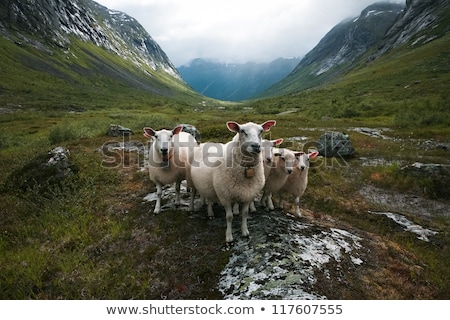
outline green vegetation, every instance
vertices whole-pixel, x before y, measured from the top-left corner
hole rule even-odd
[[[448,299],[450,295],[449,218],[441,216],[425,217],[409,214],[408,218],[419,224],[440,232],[427,244],[402,231],[389,219],[368,214],[368,210],[384,210],[363,197],[359,191],[366,185],[391,194],[400,193],[449,204],[449,184],[428,176],[413,176],[401,168],[414,162],[449,164],[448,150],[424,147],[424,141],[450,142],[448,35],[414,50],[399,50],[377,61],[361,65],[359,69],[326,86],[279,97],[237,104],[208,100],[189,91],[180,84],[155,85],[158,90],[172,93],[163,96],[118,80],[97,75],[98,66],[94,57],[109,54],[81,44],[71,53],[78,58],[76,68],[84,68],[84,74],[51,67],[46,61],[53,60],[58,65],[70,65],[72,57],[59,54],[47,55],[37,50],[31,54],[29,50],[0,38],[0,77],[6,80],[0,86],[0,297],[4,299],[82,299],[101,299],[221,298],[214,285],[230,253],[223,250],[223,226],[210,225],[205,219],[192,219],[186,212],[169,210],[158,216],[150,216],[151,204],[142,204],[142,198],[154,187],[145,173],[139,171],[136,159],[128,159],[131,165],[112,169],[101,166],[105,156],[99,150],[105,143],[120,139],[104,136],[110,124],[119,124],[134,130],[133,140],[145,143],[141,127],[171,127],[178,123],[191,123],[201,131],[203,141],[225,141],[233,136],[225,127],[226,120],[258,122],[276,118],[278,125],[271,130],[271,137],[286,137],[284,146],[296,148],[302,147],[286,138],[307,136],[310,141],[316,141],[324,130],[347,131],[357,152],[355,158],[338,160],[318,159],[310,173],[310,184],[301,204],[321,221],[339,221],[367,235],[385,249],[376,252],[382,266],[369,266],[367,283],[352,283],[353,299],[359,298],[358,291],[375,287],[374,298]],[[69,148],[77,173],[43,192],[37,187],[19,189],[10,182],[33,161],[59,145]],[[387,128],[386,133],[392,140],[372,138],[350,130],[355,127]],[[359,158],[382,159],[385,163],[366,167]],[[395,294],[383,291],[384,287],[395,288]],[[130,67],[116,60],[122,71]]]

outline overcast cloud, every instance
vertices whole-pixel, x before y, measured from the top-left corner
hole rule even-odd
[[[280,57],[301,57],[312,49],[329,30],[344,19],[358,16],[362,10],[371,4],[379,2],[376,0],[236,0],[97,0],[97,2],[111,9],[122,11],[135,18],[161,47],[175,66],[179,67],[195,58],[208,58],[225,62],[269,62]],[[392,0],[389,2],[405,3],[405,0]]]

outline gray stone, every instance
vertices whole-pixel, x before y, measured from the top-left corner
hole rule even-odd
[[[186,132],[192,135],[199,144],[201,139],[200,133],[196,127],[192,125],[188,124],[181,124],[183,127],[182,131],[185,132]]]
[[[317,148],[320,155],[327,157],[349,157],[355,155],[355,150],[353,147],[348,134],[339,132],[327,132],[319,138]]]
[[[111,124],[106,134],[109,136],[115,136],[113,137],[122,136],[127,134],[129,135],[133,134],[133,131],[131,129],[121,126],[122,125]]]

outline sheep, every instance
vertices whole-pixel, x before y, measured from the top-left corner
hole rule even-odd
[[[202,150],[200,162],[194,161],[190,168],[190,179],[192,179],[194,189],[199,193],[201,197],[208,199],[208,204],[212,201],[218,201],[225,207],[227,224],[226,231],[226,241],[229,245],[233,240],[232,229],[233,212],[232,207],[233,203],[237,203],[241,204],[242,223],[241,230],[243,236],[249,236],[247,221],[249,205],[263,188],[265,181],[261,149],[262,133],[269,131],[272,126],[277,122],[273,120],[269,120],[260,125],[252,122],[241,124],[231,121],[226,122],[227,127],[230,131],[238,133],[238,137],[229,142],[224,145],[220,144],[215,145],[216,148],[224,148],[215,154]]]
[[[292,151],[288,149],[274,149],[274,159],[263,189],[263,195],[261,200],[261,204],[266,207],[270,210],[274,210],[274,206],[272,200],[272,194],[278,192],[282,188],[289,176],[293,171],[296,158],[297,154]]]
[[[300,197],[302,196],[306,189],[308,181],[308,173],[310,164],[310,160],[316,157],[320,153],[317,151],[313,151],[308,153],[301,152],[296,155],[296,161],[293,173],[288,177],[285,183],[281,189],[283,191],[294,196],[295,198],[295,207],[296,205],[295,214],[296,217],[301,217],[299,206]],[[282,199],[280,195],[280,208],[281,206]]]
[[[154,210],[154,214],[159,214],[161,210],[162,187],[168,184],[175,183],[176,197],[175,202],[176,206],[180,204],[180,187],[181,181],[186,179],[186,173],[189,168],[189,164],[192,151],[192,147],[197,145],[193,136],[186,132],[182,132],[184,126],[180,125],[171,130],[164,129],[156,131],[148,127],[144,127],[144,136],[152,139],[152,144],[149,150],[149,172],[150,178],[155,184],[157,188],[157,198]]]
[[[187,183],[191,190],[190,212],[194,212],[194,199],[198,189],[195,187],[193,179],[198,182],[198,188],[213,191],[212,179],[206,179],[202,182],[199,182],[202,176],[212,176],[214,170],[223,155],[225,148],[225,144],[207,142],[209,143],[202,143],[195,150],[191,161],[190,168],[187,173]],[[210,199],[205,196],[206,192],[200,193],[202,205],[207,204],[207,210],[208,216],[211,220],[214,219],[214,213],[212,207],[214,200]],[[201,162],[203,165],[202,169],[198,168]],[[194,178],[191,177],[194,172]],[[201,175],[198,171],[201,170]]]
[[[267,180],[271,169],[273,165],[273,151],[274,147],[278,146],[283,143],[283,139],[271,140],[263,139],[261,143],[261,149],[263,161],[264,173],[265,179]],[[239,214],[239,204],[236,202],[233,208],[233,212],[235,215]],[[252,201],[249,208],[250,212],[256,212],[256,209],[254,201]],[[236,134],[233,140],[237,139],[238,135]]]

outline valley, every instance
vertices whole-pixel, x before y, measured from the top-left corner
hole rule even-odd
[[[449,12],[448,0],[438,0],[424,11],[421,1],[412,0],[382,38],[352,62],[319,74],[324,78],[297,78],[301,73],[293,73],[256,99],[234,102],[211,99],[193,90],[181,78],[162,50],[134,19],[85,0],[70,2],[35,0],[47,9],[41,21],[35,17],[32,5],[13,0],[0,4],[0,276],[1,299],[302,299],[348,299],[447,300],[450,296],[450,223],[449,216],[450,200],[450,115]],[[171,128],[181,123],[193,125],[199,130],[202,142],[227,142],[234,137],[224,124],[228,121],[260,123],[271,118],[278,122],[263,138],[284,138],[283,147],[299,151],[317,147],[322,134],[332,131],[348,135],[355,152],[351,157],[317,157],[310,168],[308,188],[301,199],[302,217],[293,217],[293,199],[286,197],[283,205],[269,213],[256,202],[257,211],[249,216],[250,239],[239,234],[240,219],[234,219],[234,246],[225,245],[225,215],[222,206],[215,206],[216,218],[210,221],[198,198],[193,214],[188,209],[189,194],[183,185],[181,207],[173,204],[173,186],[165,187],[161,214],[153,214],[156,187],[146,171],[146,152],[150,142],[143,134],[142,127]],[[111,125],[128,128],[127,135],[109,136]],[[425,20],[421,28],[409,28],[412,23]],[[63,155],[50,153],[54,150],[69,150]],[[59,157],[64,160],[60,165],[52,166]],[[41,32],[32,26],[42,22]],[[81,4],[89,4],[85,13]]]

